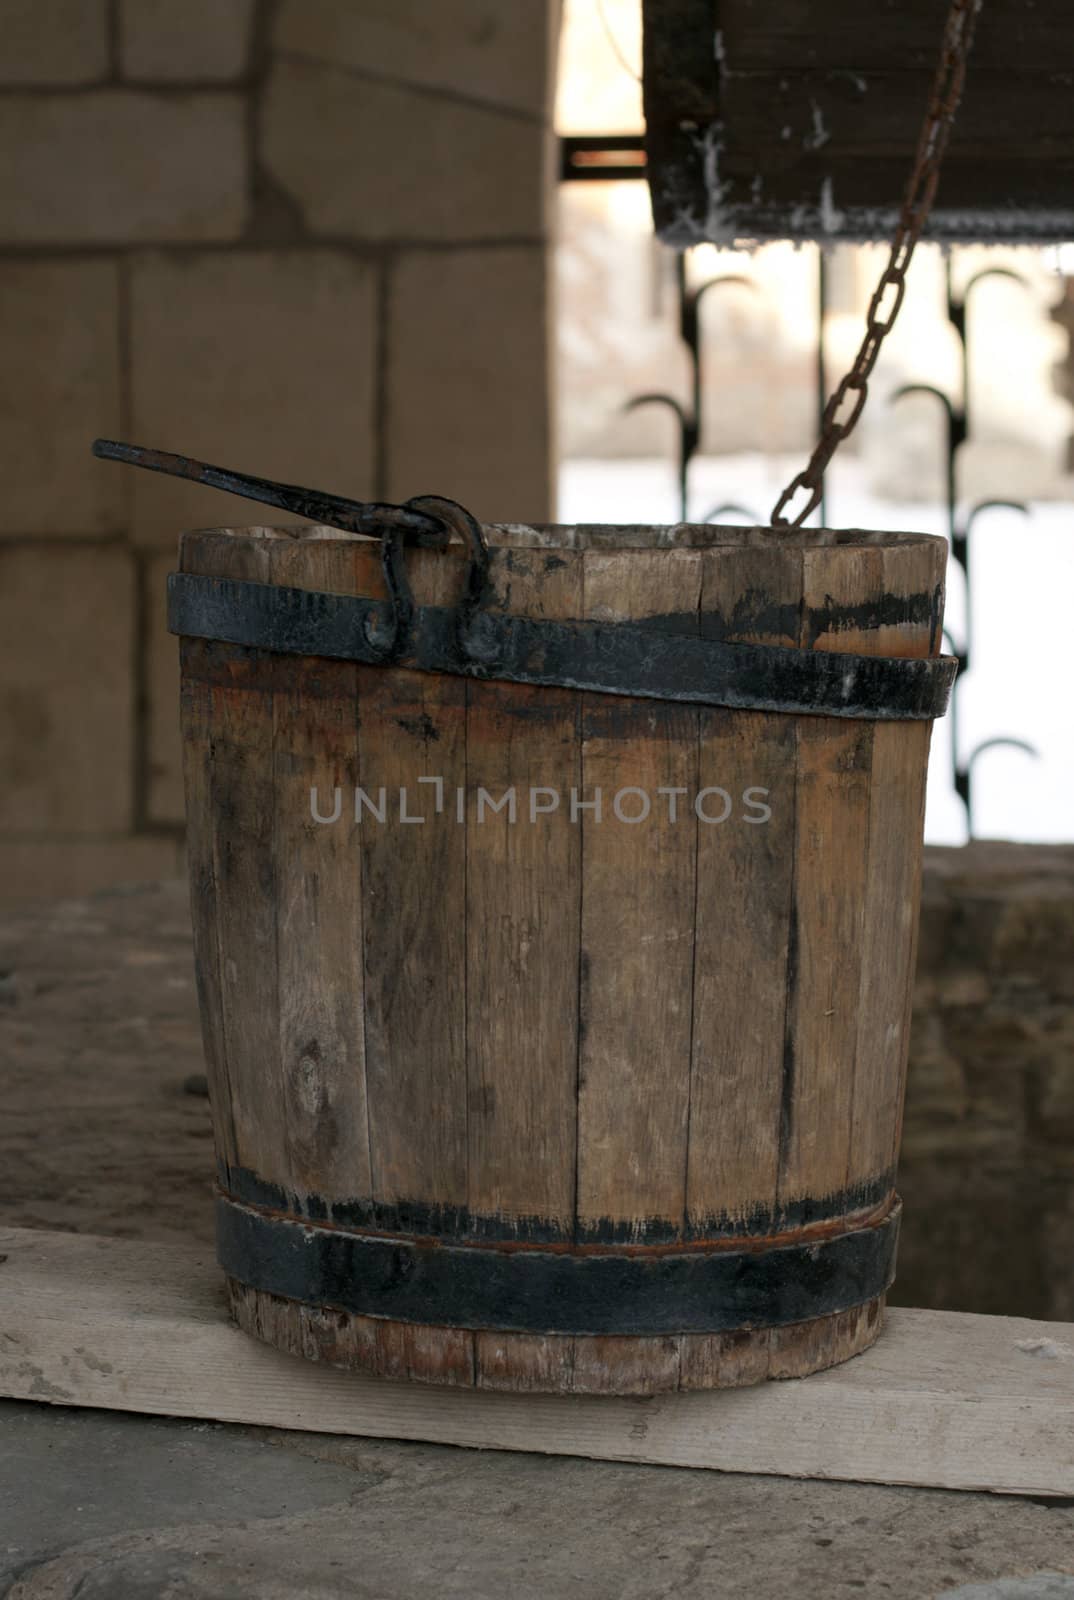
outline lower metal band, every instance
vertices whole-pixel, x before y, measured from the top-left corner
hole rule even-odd
[[[451,1245],[435,1240],[373,1235],[319,1226],[253,1209],[222,1194],[217,1205],[218,1260],[228,1276],[250,1287],[314,1306],[417,1323],[523,1332],[637,1336],[719,1332],[795,1324],[845,1310],[881,1295],[892,1284],[901,1207],[897,1201],[879,1221],[830,1237],[748,1249],[586,1251]]]

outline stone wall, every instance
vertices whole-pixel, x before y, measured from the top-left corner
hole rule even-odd
[[[552,511],[547,255],[553,167],[550,116],[557,0],[124,0],[0,0],[0,342],[6,362],[0,414],[0,633],[8,649],[0,696],[0,895],[77,894],[114,881],[174,874],[182,821],[175,644],[163,629],[162,592],[180,528],[257,519],[251,503],[91,459],[93,436],[113,436],[348,495],[397,499],[432,490],[462,499],[486,519],[547,519]]]
[[[1074,846],[1033,846],[982,842],[960,849],[927,849],[900,1183],[905,1207],[899,1278],[893,1298],[897,1303],[1074,1321]]]

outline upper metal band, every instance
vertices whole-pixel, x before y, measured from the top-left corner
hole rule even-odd
[[[281,653],[402,666],[424,671],[721,707],[876,720],[930,720],[944,714],[958,665],[952,657],[893,658],[717,641],[657,630],[639,623],[539,620],[480,609],[461,628],[459,614],[452,608],[420,607],[401,651],[387,658],[380,640],[395,632],[392,606],[363,598],[181,573],[168,577],[168,625],[171,632]]]

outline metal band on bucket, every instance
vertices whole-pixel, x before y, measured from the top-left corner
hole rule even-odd
[[[217,1202],[217,1256],[226,1274],[246,1286],[311,1306],[416,1323],[534,1333],[649,1336],[682,1333],[714,1333],[799,1323],[862,1305],[884,1292],[892,1283],[901,1207],[897,1199],[881,1218],[838,1234],[752,1248],[556,1250],[540,1246],[510,1248],[373,1234],[315,1225],[245,1206],[222,1194]]]
[[[952,657],[898,658],[707,640],[683,633],[660,632],[639,624],[533,619],[470,606],[464,613],[450,607],[414,607],[402,639],[395,606],[364,598],[175,572],[168,577],[168,627],[172,633],[279,653],[409,667],[421,671],[711,706],[869,720],[931,720],[944,714],[958,662]],[[383,639],[399,640],[399,647],[386,655]]]

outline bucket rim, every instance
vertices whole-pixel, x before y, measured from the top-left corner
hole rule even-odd
[[[912,531],[841,528],[778,529],[763,525],[739,525],[683,522],[670,524],[574,524],[512,522],[481,524],[492,550],[540,549],[582,553],[593,550],[629,554],[661,551],[722,549],[802,551],[841,548],[849,551],[948,546],[945,536]],[[229,525],[184,530],[183,538],[210,535],[295,542],[379,544],[375,536],[338,529],[324,524],[314,523]],[[455,542],[440,554],[463,555],[463,545]]]

